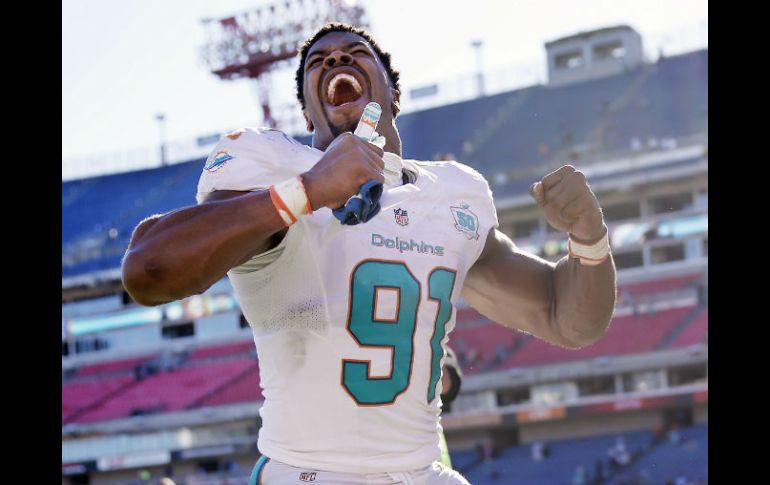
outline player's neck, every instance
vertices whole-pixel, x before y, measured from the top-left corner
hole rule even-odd
[[[393,153],[401,157],[402,155],[402,147],[399,133],[395,126],[391,124],[392,125],[378,126],[378,130],[379,134],[385,137],[386,141],[383,151]]]

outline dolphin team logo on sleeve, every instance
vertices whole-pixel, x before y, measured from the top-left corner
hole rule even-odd
[[[226,162],[234,158],[226,151],[219,151],[214,154],[213,159],[211,156],[204,167],[208,171],[213,172],[223,167]]]
[[[454,227],[469,239],[478,239],[479,237],[478,227],[479,225],[477,216],[473,212],[469,210],[469,205],[465,203],[461,203],[460,206],[451,206],[450,209],[454,218],[455,223]]]

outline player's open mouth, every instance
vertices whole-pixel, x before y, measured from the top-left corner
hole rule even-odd
[[[355,76],[348,72],[338,72],[332,76],[328,82],[325,94],[325,100],[327,104],[335,108],[350,103],[360,100],[364,94],[364,89],[361,83]]]

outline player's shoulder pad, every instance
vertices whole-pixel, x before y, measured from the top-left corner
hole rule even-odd
[[[468,165],[455,161],[439,161],[437,162],[417,162],[420,167],[435,176],[443,191],[448,194],[453,201],[459,204],[466,205],[479,217],[479,223],[487,229],[497,227],[498,223],[493,194],[488,182],[482,174]]]
[[[293,152],[303,148],[303,145],[279,130],[253,127],[245,127],[233,131],[222,136],[206,160],[199,180],[196,197],[199,203],[211,192],[221,190],[250,191],[268,187],[275,183],[297,175],[297,167],[287,163]]]
[[[479,172],[473,168],[463,163],[456,161],[415,161],[419,166],[436,175],[445,183],[452,182],[462,185],[469,184],[473,186],[479,184],[486,189],[489,189],[489,185],[485,177]]]

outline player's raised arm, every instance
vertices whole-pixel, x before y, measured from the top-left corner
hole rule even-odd
[[[141,222],[134,231],[122,265],[122,275],[125,288],[135,301],[144,305],[155,305],[171,301],[202,292],[224,276],[229,269],[244,262],[253,255],[269,249],[271,236],[286,228],[285,224],[275,209],[267,191],[243,192],[222,191],[212,193],[208,200],[200,205],[179,209],[166,214],[153,216]]]
[[[583,173],[568,165],[547,175],[530,189],[532,196],[544,211],[547,220],[553,227],[570,233],[570,253],[555,264],[519,250],[509,238],[495,229],[490,231],[483,253],[468,273],[463,290],[463,297],[481,313],[500,324],[525,331],[555,344],[571,348],[579,348],[593,343],[603,335],[609,324],[615,304],[615,268],[607,241],[607,230],[598,201],[589,187]]]
[[[200,205],[183,208],[161,215],[153,216],[141,222],[134,231],[122,264],[123,285],[134,300],[143,305],[156,305],[201,293],[223,277],[232,268],[278,244],[281,232],[289,225],[279,213],[268,189],[250,192],[221,190],[213,192]],[[308,201],[312,209],[341,206],[367,180],[376,179],[382,182],[382,150],[345,132],[335,139],[318,162],[308,171],[302,174]]]

